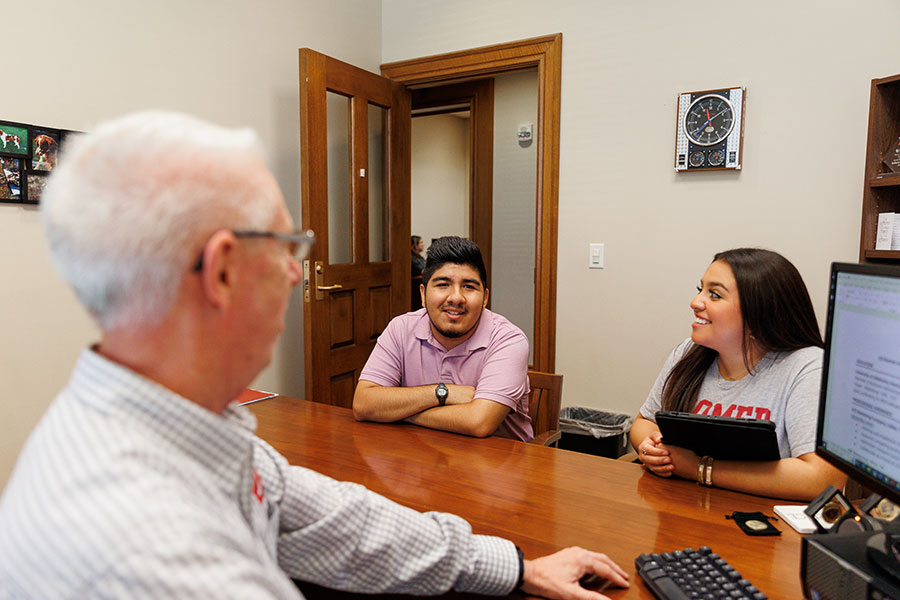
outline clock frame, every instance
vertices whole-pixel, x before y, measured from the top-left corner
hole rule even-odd
[[[683,93],[679,95],[677,105],[675,171],[724,170],[740,170],[741,166],[746,90],[741,87],[734,87]]]

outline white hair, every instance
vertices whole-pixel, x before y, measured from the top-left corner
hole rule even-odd
[[[171,307],[183,277],[189,273],[209,235],[223,228],[264,229],[270,227],[278,211],[277,188],[265,166],[261,146],[255,133],[248,129],[229,130],[182,114],[146,111],[103,123],[91,133],[67,138],[57,167],[52,173],[42,197],[42,216],[54,263],[82,303],[105,331],[129,324],[157,324]]]

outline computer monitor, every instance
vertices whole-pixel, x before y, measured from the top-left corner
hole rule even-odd
[[[817,430],[816,452],[856,481],[896,503],[900,503],[900,268],[882,265],[833,263],[831,273],[820,403]]]

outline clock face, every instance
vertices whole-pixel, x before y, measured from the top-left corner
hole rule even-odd
[[[690,154],[689,158],[689,162],[690,166],[695,168],[702,167],[705,161],[705,151],[695,151]]]
[[[721,95],[709,94],[696,99],[691,104],[684,119],[684,130],[690,141],[697,145],[704,146],[714,145],[727,138],[734,126],[734,110],[730,101]]]
[[[709,156],[709,164],[716,167],[720,166],[724,163],[725,159],[725,152],[720,149],[710,151]]]

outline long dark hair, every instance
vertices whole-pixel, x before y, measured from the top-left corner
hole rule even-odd
[[[824,345],[808,291],[796,267],[777,252],[755,248],[739,248],[717,253],[712,262],[721,260],[730,266],[736,280],[743,326],[742,352],[748,371],[753,374],[750,362],[750,352],[754,344],[767,352],[785,352],[811,346],[823,347]],[[662,410],[690,411],[696,402],[705,374],[717,357],[715,350],[695,344],[675,365],[666,380],[662,395]]]

